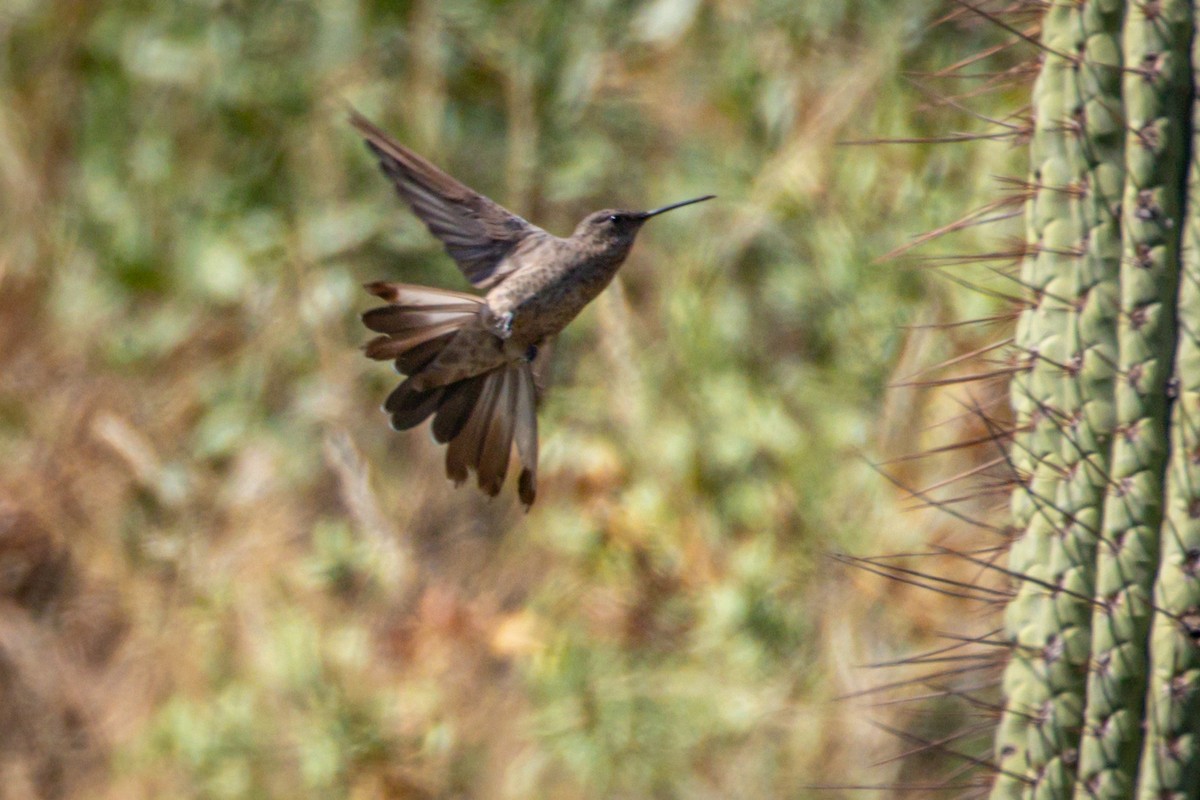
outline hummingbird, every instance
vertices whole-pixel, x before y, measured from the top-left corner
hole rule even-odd
[[[382,406],[395,430],[411,429],[431,417],[434,441],[446,445],[446,476],[460,486],[474,470],[479,488],[491,497],[499,493],[506,478],[514,444],[520,464],[517,493],[527,511],[535,501],[538,452],[536,364],[544,345],[570,323],[614,278],[645,222],[661,213],[714,198],[711,194],[645,211],[606,209],[587,215],[566,239],[550,234],[465,185],[387,135],[360,114],[352,111],[350,120],[401,197],[432,234],[440,240],[467,280],[485,295],[393,282],[366,283],[365,289],[388,304],[363,313],[364,326],[379,334],[362,348],[369,359],[392,360],[403,379]]]

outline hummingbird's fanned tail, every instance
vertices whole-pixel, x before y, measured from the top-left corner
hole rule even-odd
[[[365,326],[382,335],[369,342],[364,348],[368,357],[378,360],[395,360],[398,371],[405,375],[415,374],[431,362],[458,330],[476,318],[483,300],[475,295],[406,284],[377,282],[365,285],[368,291],[390,304],[369,310],[362,316]]]
[[[469,470],[475,471],[480,489],[492,497],[499,492],[507,475],[514,441],[522,468],[518,481],[518,496],[527,509],[534,503],[536,493],[537,445],[536,401],[530,364],[524,361],[515,361],[481,376],[455,385],[475,383],[471,390],[474,401],[459,432],[450,440],[446,455],[446,475],[458,485],[467,479]],[[444,403],[434,420],[435,433],[439,421],[448,403]]]
[[[474,470],[481,490],[494,497],[505,481],[514,442],[522,468],[518,482],[518,495],[527,509],[536,497],[537,442],[536,391],[531,364],[523,359],[510,361],[484,372],[428,388],[429,375],[439,369],[434,363],[463,328],[476,324],[483,300],[473,295],[407,284],[372,283],[365,288],[390,304],[366,312],[362,317],[367,327],[381,334],[363,348],[370,359],[394,360],[398,371],[407,378],[389,395],[383,406],[396,430],[413,428],[432,416],[432,434],[437,443],[447,444],[446,475],[460,485]]]

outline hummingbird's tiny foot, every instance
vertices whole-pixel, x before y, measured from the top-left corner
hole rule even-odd
[[[484,315],[484,324],[494,335],[503,340],[507,340],[512,334],[513,317],[513,312],[507,312],[502,315],[497,315],[485,306]]]
[[[497,334],[503,339],[508,339],[512,334],[513,312],[507,312],[497,319]]]

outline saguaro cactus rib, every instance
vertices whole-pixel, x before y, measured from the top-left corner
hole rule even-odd
[[[1174,311],[1179,257],[1184,159],[1189,110],[1191,2],[1131,5],[1124,20],[1123,47],[1126,70],[1123,95],[1128,136],[1126,147],[1127,178],[1121,210],[1124,236],[1121,275],[1121,312],[1117,323],[1119,380],[1116,387],[1117,435],[1113,445],[1102,540],[1098,555],[1086,713],[1077,800],[1129,798],[1133,795],[1142,740],[1142,709],[1146,683],[1146,643],[1162,513],[1163,472],[1167,449],[1165,387],[1175,348]]]
[[[1150,639],[1149,683],[1145,701],[1145,736],[1142,748],[1138,796],[1140,800],[1195,797],[1200,791],[1200,643],[1197,636],[1200,604],[1200,165],[1197,133],[1200,129],[1200,109],[1195,101],[1196,90],[1191,87],[1193,105],[1187,203],[1176,320],[1178,335],[1171,394],[1175,395],[1170,424],[1170,453],[1165,486],[1166,506],[1160,535],[1159,566],[1154,589],[1155,612]],[[1200,39],[1193,30],[1192,64],[1200,63]]]
[[[1025,577],[1005,618],[1015,647],[1004,677],[1007,706],[997,736],[996,756],[999,769],[992,797],[1067,796],[1073,786],[1089,646],[1092,571],[1112,428],[1111,393],[1119,227],[1111,209],[1122,182],[1119,61],[1115,38],[1119,25],[1119,10],[1063,4],[1051,7],[1043,22],[1044,64],[1034,90],[1033,187],[1028,224],[1033,255],[1023,266],[1022,279],[1038,301],[1021,316],[1016,339],[1018,348],[1031,355],[1029,372],[1013,379],[1012,395],[1019,431],[1014,441],[1013,464],[1027,476],[1027,486],[1013,495],[1013,515],[1018,537],[1010,554],[1010,570]]]

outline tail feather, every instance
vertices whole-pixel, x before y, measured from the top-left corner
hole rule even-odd
[[[389,396],[384,406],[397,430],[411,429],[433,416],[432,431],[435,441],[448,445],[445,464],[448,478],[461,485],[474,470],[479,488],[494,497],[503,486],[515,444],[521,467],[517,490],[520,500],[528,510],[536,498],[537,440],[536,404],[538,392],[531,364],[524,360],[512,361],[482,373],[425,389],[430,366],[464,327],[476,319],[483,299],[471,295],[432,288],[382,282],[366,285],[369,291],[390,304],[364,313],[363,320],[367,327],[381,334],[363,347],[367,356],[377,360],[394,360],[397,370],[408,377]]]
[[[468,419],[461,432],[449,442],[446,455],[445,466],[447,475],[457,486],[468,480],[469,468],[478,466],[484,438],[494,412],[499,391],[499,381],[495,380],[496,373],[490,373],[484,382],[482,390],[473,412]]]
[[[377,332],[397,335],[408,334],[434,327],[443,327],[460,325],[477,315],[479,310],[479,305],[466,306],[460,303],[458,306],[434,309],[408,306],[383,306],[364,312],[362,319],[367,328]]]
[[[518,493],[521,501],[527,509],[531,507],[536,497],[536,479],[538,456],[537,420],[536,414],[538,393],[532,366],[528,364],[521,364],[516,371],[515,427],[514,436],[518,454],[522,467],[518,482]]]
[[[434,360],[454,335],[452,331],[416,345],[409,350],[399,355],[395,360],[395,365],[398,372],[404,375],[412,375],[420,371]]]
[[[439,307],[458,303],[479,305],[484,301],[476,295],[456,291],[409,284],[379,281],[365,284],[367,291],[392,305],[418,307]]]
[[[458,382],[447,387],[443,398],[432,425],[432,431],[435,441],[442,444],[450,442],[460,434],[470,418],[482,393],[487,375],[481,375]]]
[[[516,377],[512,368],[503,368],[491,380],[497,384],[496,398],[489,421],[479,447],[479,453],[476,469],[479,487],[492,497],[499,492],[505,480],[511,455],[515,422]]]
[[[389,395],[384,405],[384,410],[390,414],[392,427],[396,430],[407,430],[421,423],[437,410],[445,392],[444,387],[421,391],[413,389],[411,380],[405,380]]]
[[[371,330],[406,340],[434,330],[442,332],[456,329],[477,316],[484,302],[482,298],[464,293],[405,284],[376,282],[365,286],[371,293],[385,300],[389,304],[369,310],[362,315],[363,323]]]
[[[412,349],[435,339],[445,337],[445,341],[438,350],[442,349],[458,331],[462,330],[464,320],[459,323],[445,323],[407,332],[402,335],[388,335],[388,342],[384,343],[382,337],[375,338],[367,344],[377,351],[386,351],[403,354]],[[399,357],[388,355],[383,357]]]
[[[445,346],[456,331],[457,326],[447,325],[424,331],[414,332],[409,336],[398,338],[388,335],[379,336],[373,339],[364,346],[364,352],[370,358],[377,360],[398,360],[405,357],[407,363],[414,363],[414,358],[427,352],[413,353],[418,348],[428,345],[427,350],[435,356]]]

